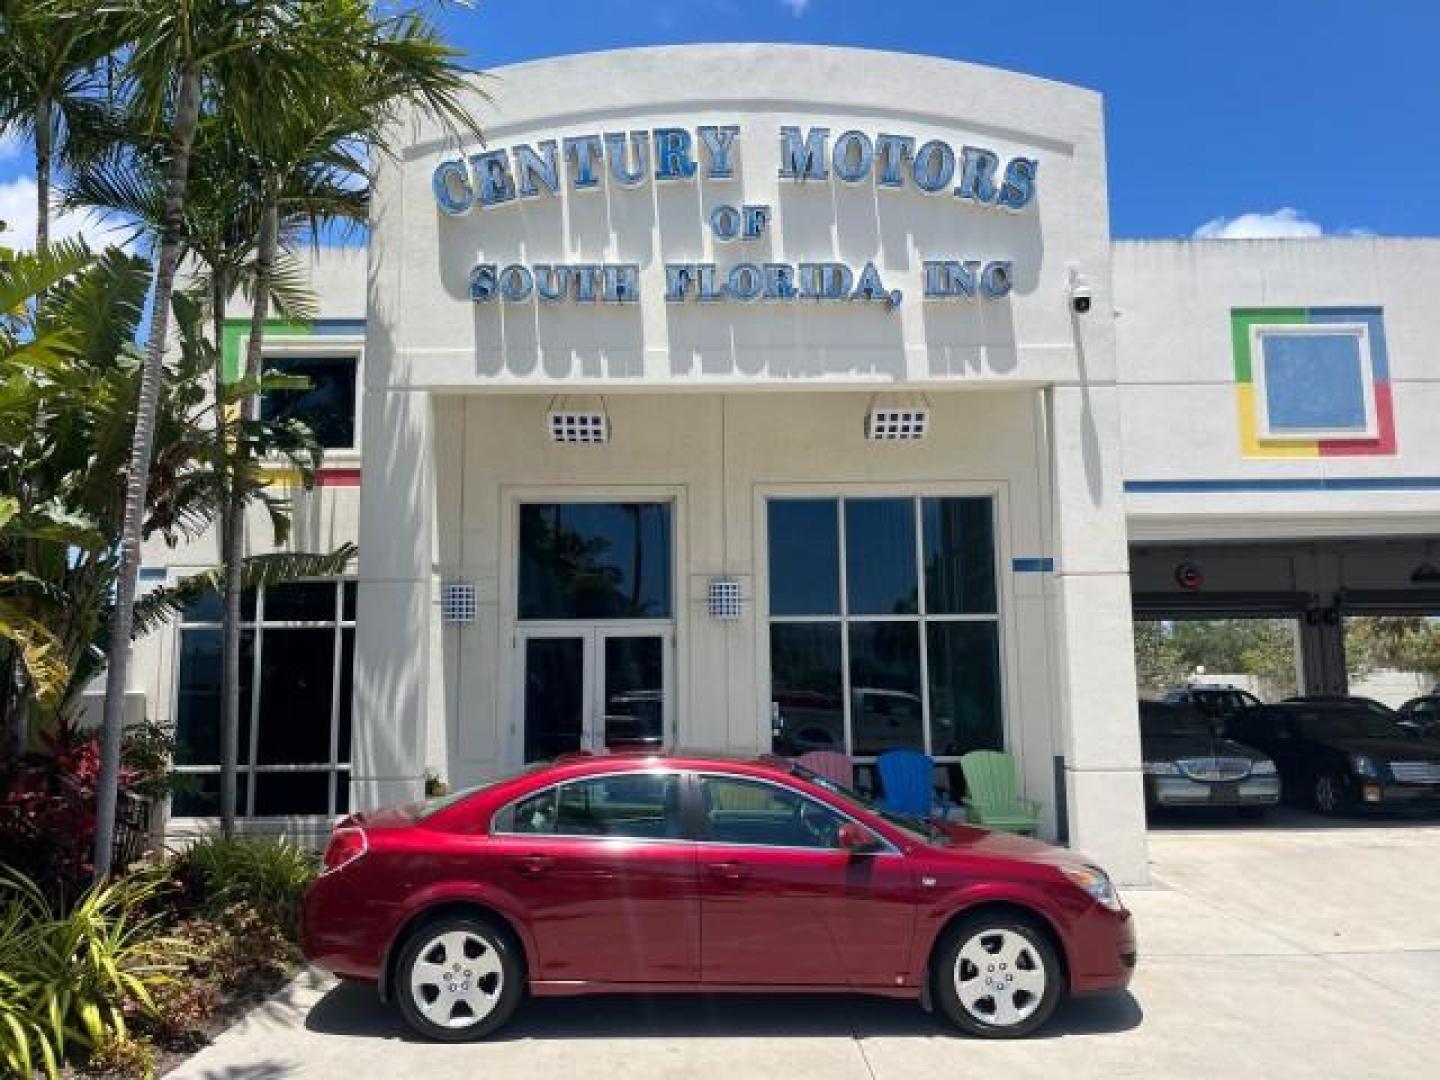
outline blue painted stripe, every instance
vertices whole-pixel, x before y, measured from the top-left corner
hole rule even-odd
[[[1391,477],[1254,478],[1250,479],[1138,480],[1126,480],[1123,485],[1125,492],[1135,494],[1245,492],[1381,491],[1440,490],[1440,476]]]
[[[1018,573],[1043,573],[1054,572],[1054,559],[1050,557],[1017,557],[1012,559],[1012,571]]]
[[[312,333],[318,336],[335,335],[358,335],[364,333],[366,324],[364,319],[316,319],[309,324]]]

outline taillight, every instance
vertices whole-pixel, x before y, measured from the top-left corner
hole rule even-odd
[[[363,829],[356,827],[340,827],[334,831],[324,854],[322,874],[333,873],[356,861],[368,851],[368,840]]]

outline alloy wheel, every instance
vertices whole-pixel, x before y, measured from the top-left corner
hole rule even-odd
[[[1039,1008],[1045,996],[1047,975],[1044,961],[1038,949],[1023,935],[1009,929],[987,929],[975,933],[960,948],[955,964],[954,979],[956,994],[962,1006],[971,1017],[991,1027],[1006,1028],[1021,1024]]]
[[[492,943],[471,930],[449,930],[435,935],[418,951],[410,972],[410,988],[414,1005],[425,1018],[438,1026],[451,1029],[464,1029],[479,1023],[491,1014],[499,1002],[505,985],[502,961]]]

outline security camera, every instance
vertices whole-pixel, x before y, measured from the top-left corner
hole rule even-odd
[[[1072,267],[1069,272],[1069,285],[1070,301],[1072,309],[1076,314],[1087,314],[1091,308],[1093,293],[1087,278]]]

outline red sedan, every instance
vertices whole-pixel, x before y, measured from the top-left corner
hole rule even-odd
[[[739,760],[681,755],[566,759],[433,802],[352,816],[338,824],[304,908],[303,948],[309,960],[344,977],[372,981],[422,1035],[452,1041],[480,1038],[506,1022],[527,988],[535,996],[624,992],[842,991],[918,999],[975,1036],[1015,1037],[1039,1029],[1065,995],[1125,988],[1137,961],[1132,920],[1103,871],[1066,850],[986,830],[898,817],[782,759]]]

